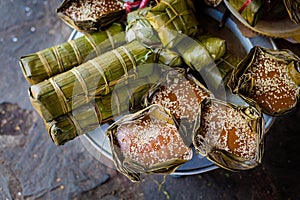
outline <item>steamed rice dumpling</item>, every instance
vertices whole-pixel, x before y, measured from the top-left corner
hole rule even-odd
[[[78,38],[40,51],[35,53],[23,56],[19,60],[20,66],[23,72],[24,76],[31,85],[36,84],[57,74],[62,73],[66,71],[100,55],[110,50],[118,47],[125,44],[125,33],[123,28],[121,24],[115,23],[103,31],[95,32],[90,34],[86,34]]]
[[[157,33],[150,23],[147,19],[146,16],[150,8],[151,7],[146,7],[148,8],[141,9],[128,13],[127,18],[126,35],[126,39],[129,43],[130,42],[134,40],[138,40],[146,44],[152,45],[161,46],[161,42]]]
[[[211,64],[216,60],[222,57],[226,52],[226,43],[223,39],[216,37],[205,35],[201,35],[203,36],[196,36],[195,39],[190,37],[183,37],[179,40],[177,45],[173,48],[172,49],[177,52],[180,56],[181,55],[186,64],[192,69],[198,72],[201,72],[201,70]]]
[[[262,144],[263,132],[264,130],[262,116],[259,109],[252,107],[241,107],[216,99],[206,99],[201,106],[201,125],[194,137],[194,145],[196,150],[201,154],[211,160],[216,164],[224,168],[231,170],[243,170],[252,168],[256,166],[260,163],[262,154]]]
[[[124,5],[124,2],[117,0],[64,0],[61,4],[57,9],[58,16],[65,22],[73,28],[79,31],[90,32],[97,31],[113,23],[113,22],[117,22],[124,18],[126,13]]]
[[[177,44],[181,37],[185,36],[189,36],[191,37],[195,36],[198,32],[198,22],[192,10],[189,6],[185,0],[161,0],[158,4],[151,8],[147,13],[147,19],[155,30],[156,30],[162,43],[164,47],[168,48],[172,48]]]
[[[139,173],[171,173],[182,164],[191,159],[192,157],[192,149],[185,146],[177,128],[170,114],[162,107],[158,105],[153,105],[134,114],[125,116],[110,126],[107,132],[109,138],[114,160],[117,168],[119,171],[127,176],[133,181],[139,181],[140,179]]]
[[[229,86],[233,92],[238,94],[246,100],[249,98],[257,102],[264,112],[270,115],[277,116],[286,113],[295,107],[299,98],[300,84],[300,73],[299,69],[300,61],[299,57],[287,50],[274,50],[258,47],[254,47],[247,56],[234,71],[230,81]]]

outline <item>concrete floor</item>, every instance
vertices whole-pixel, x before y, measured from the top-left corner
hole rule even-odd
[[[0,83],[0,200],[13,199],[140,199],[213,199],[262,199],[266,200],[287,199],[293,200],[300,199],[299,169],[300,161],[300,150],[299,146],[300,136],[300,111],[299,106],[292,112],[282,117],[278,117],[268,133],[265,146],[265,152],[262,165],[249,171],[234,173],[219,169],[196,175],[179,177],[167,176],[165,182],[163,175],[145,176],[140,183],[132,183],[125,177],[114,170],[103,165],[88,153],[78,138],[60,147],[54,145],[46,133],[42,120],[34,110],[29,101],[27,94],[28,85],[23,76],[18,64],[19,57],[66,41],[72,30],[68,27],[56,16],[55,9],[60,4],[60,0],[0,0],[0,17],[1,21],[0,34],[0,66],[1,70]],[[289,48],[300,56],[300,46],[292,44],[284,40],[275,40],[279,48]]]

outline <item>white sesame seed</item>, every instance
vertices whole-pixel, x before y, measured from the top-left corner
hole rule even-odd
[[[64,13],[75,21],[83,21],[90,20],[94,21],[100,17],[108,13],[116,11],[123,10],[125,5],[121,2],[117,0],[100,0],[102,1],[94,0],[79,0],[77,1],[72,1],[72,2],[69,6],[65,8]]]

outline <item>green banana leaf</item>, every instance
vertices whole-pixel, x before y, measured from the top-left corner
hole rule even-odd
[[[143,43],[148,44],[152,46],[161,46],[161,42],[158,35],[156,31],[149,22],[146,17],[151,7],[147,7],[143,9],[139,9],[135,11],[128,13],[127,18],[126,35],[126,39],[129,43],[130,42],[134,40],[138,40],[142,42]]]
[[[155,30],[156,30],[162,43],[164,47],[168,48],[172,48],[177,44],[181,37],[185,36],[189,36],[191,37],[195,36],[198,32],[198,22],[191,8],[190,8],[185,0],[162,0],[156,5],[150,9],[147,13],[147,19]]]
[[[197,36],[196,39],[189,37],[182,37],[178,44],[173,48],[172,49],[180,55],[181,55],[185,63],[193,70],[199,72],[204,68],[211,64],[216,60],[220,58],[225,54],[226,50],[226,41],[220,38],[209,36]]]
[[[147,58],[151,64],[155,62],[151,59],[153,56],[152,50],[145,47],[137,41],[133,41],[101,55],[70,70],[52,77],[49,79],[34,85],[29,88],[29,96],[32,104],[45,121],[50,121],[55,118],[67,113],[80,106],[94,100],[111,92],[116,83],[121,80],[125,80],[131,76],[136,76],[135,73],[138,66],[147,62]],[[147,69],[143,68],[139,68],[147,75]]]

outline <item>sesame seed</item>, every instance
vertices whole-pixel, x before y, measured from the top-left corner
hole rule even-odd
[[[232,107],[215,103],[206,104],[201,111],[203,113],[201,117],[202,131],[196,135],[195,140],[198,144],[199,148],[208,148],[224,150],[237,156],[247,159],[252,159],[256,157],[257,147],[257,143],[256,134],[252,132],[251,128],[240,112]],[[206,146],[200,146],[204,143],[202,142],[205,141]]]
[[[118,126],[116,134],[119,145],[124,156],[136,161],[146,166],[150,166],[154,164],[161,163],[167,161],[171,159],[180,159],[189,160],[192,155],[191,148],[186,147],[175,125],[168,123],[164,120],[157,119],[148,115],[146,115],[141,118],[130,122],[124,123]]]
[[[69,5],[69,6],[65,8],[64,13],[75,21],[84,21],[89,20],[94,21],[96,20],[100,17],[104,15],[112,12],[119,11],[124,9],[124,5],[121,1],[115,0],[99,0],[101,1],[95,0],[80,0],[76,1],[72,1]]]
[[[191,80],[187,79],[183,76],[168,82],[167,84],[163,85],[159,88],[155,92],[152,96],[151,102],[149,103],[154,103],[159,104],[169,109],[174,116],[178,119],[188,118],[189,122],[193,122],[197,116],[200,108],[200,103],[206,98],[211,98],[214,96],[210,92],[203,87],[201,87]]]
[[[253,88],[249,94],[243,94],[256,101],[263,109],[269,113],[273,113],[292,108],[296,104],[297,100],[297,94],[299,94],[299,89],[297,85],[290,79],[287,68],[287,64],[284,60],[278,59],[274,57],[259,50],[256,54],[253,63],[241,78],[249,76],[253,78],[254,82]]]

